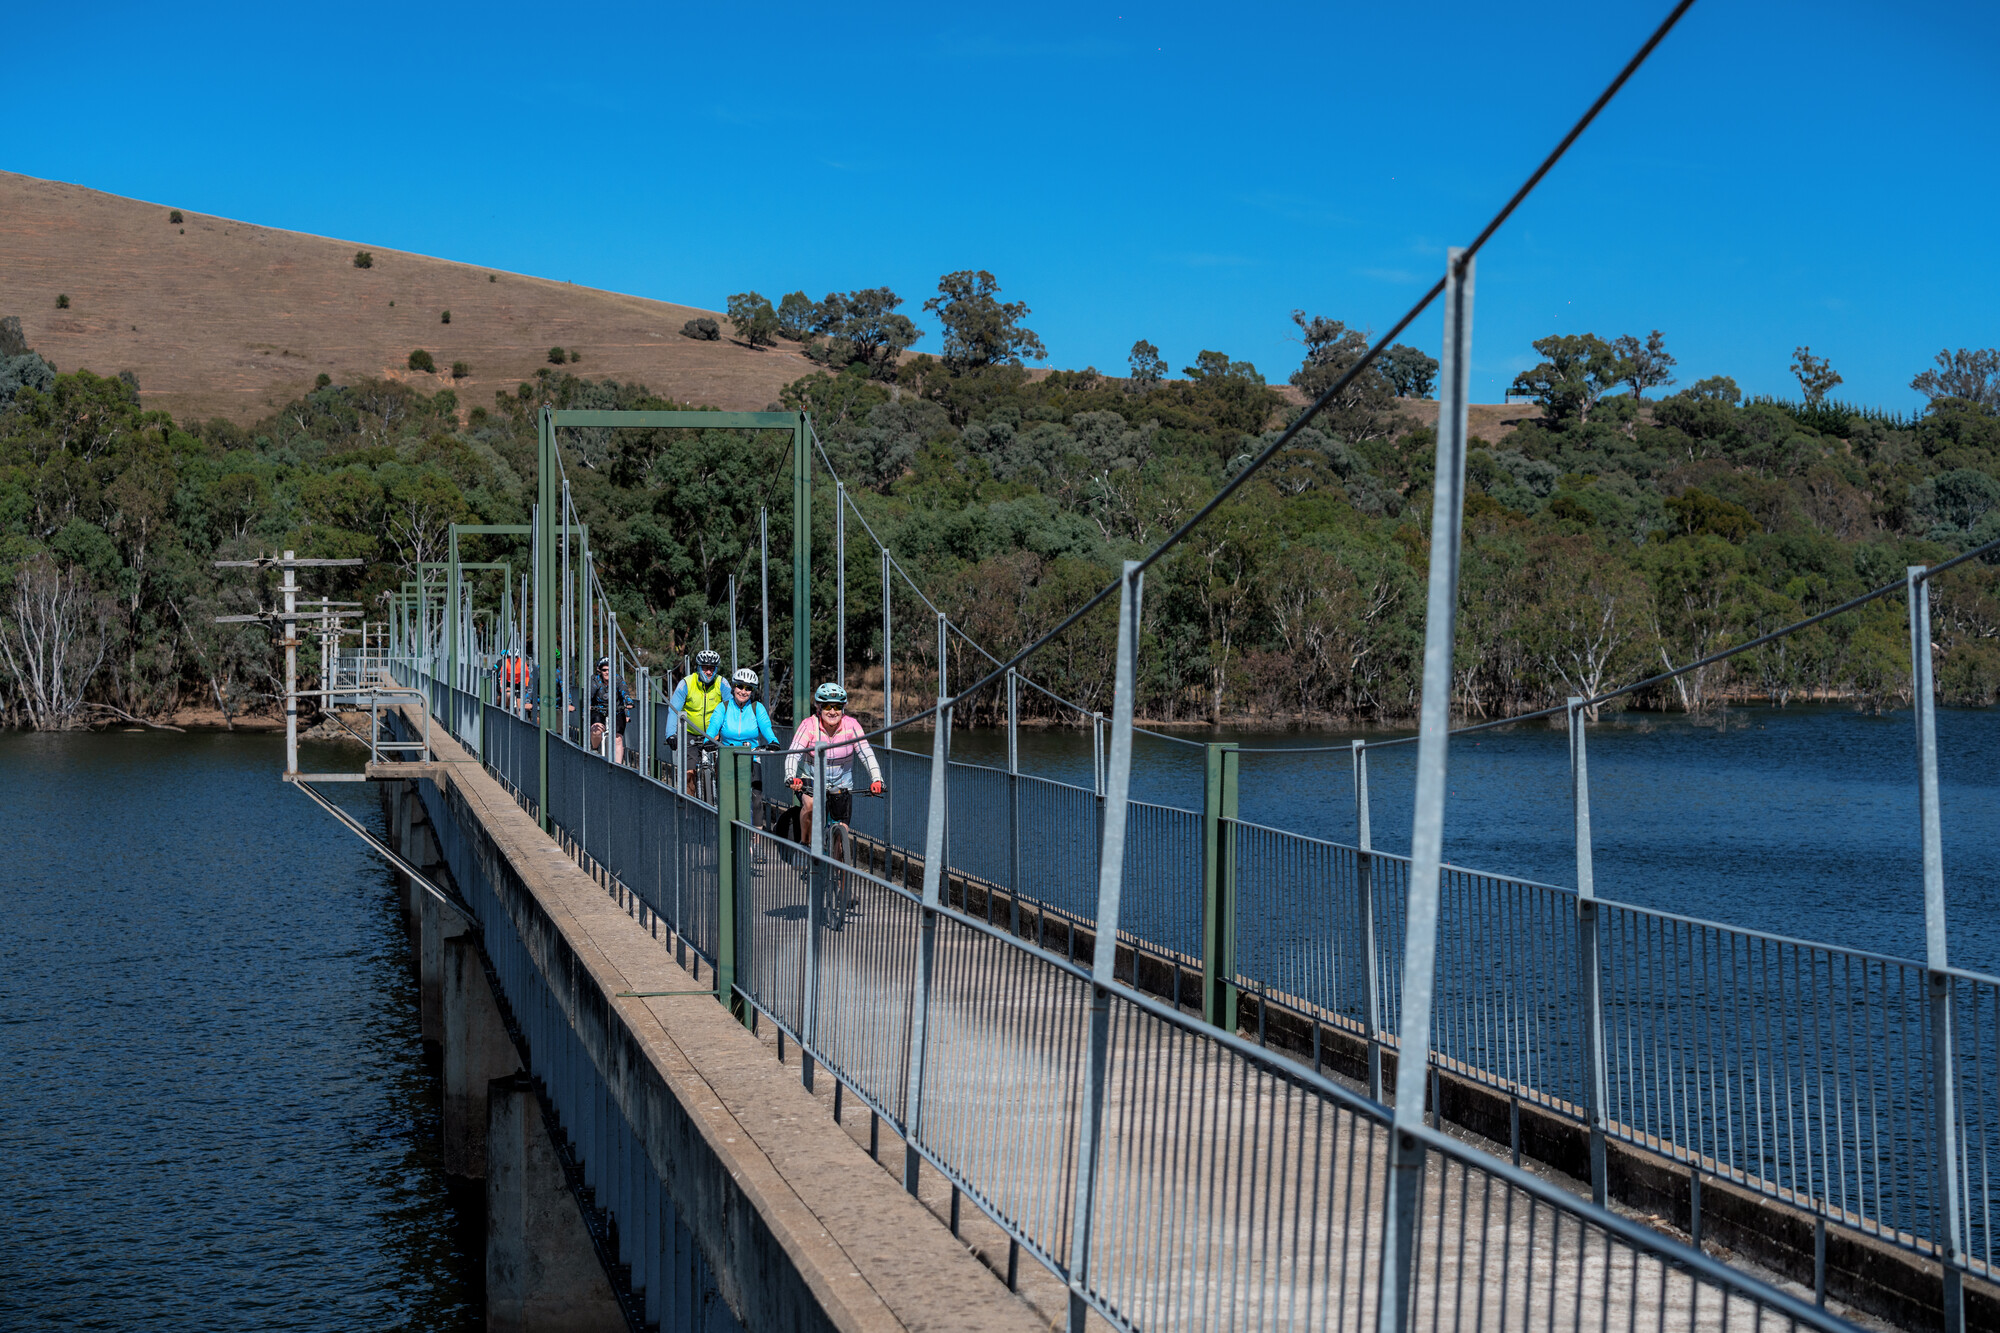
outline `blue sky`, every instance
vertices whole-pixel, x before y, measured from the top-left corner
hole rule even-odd
[[[936,347],[935,324],[917,308],[945,270],[986,267],[1032,314],[1055,365],[1120,370],[1135,338],[1154,340],[1177,369],[1214,347],[1282,379],[1298,362],[1292,308],[1385,329],[1442,267],[1444,247],[1468,239],[1665,12],[1665,3],[1215,6],[1091,4],[902,8],[717,2],[698,6],[48,6],[37,13],[36,52],[9,69],[15,120],[0,166],[179,207],[718,308],[730,292],[893,286]],[[1481,257],[1475,318],[1474,397],[1495,401],[1547,332],[1664,333],[1687,382],[1732,373],[1749,392],[1792,393],[1791,349],[1807,343],[1847,377],[1835,396],[1901,409],[1921,402],[1906,384],[1940,347],[2000,345],[1992,248],[2000,151],[2000,5],[1850,0],[1701,0],[1641,74]],[[1429,317],[1406,339],[1436,353],[1440,327]]]

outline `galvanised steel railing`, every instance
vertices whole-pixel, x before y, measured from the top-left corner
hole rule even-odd
[[[1594,1113],[1588,1087],[1577,894],[1572,890],[1447,866],[1442,871],[1432,1056],[1440,1067],[1700,1174],[1729,1181],[1835,1225],[1934,1257],[1937,1215],[1927,982],[1921,964],[1747,931],[1605,900],[1597,904],[1606,1099]],[[1272,1008],[1343,1029],[1385,1051],[1397,1048],[1408,859],[1222,818],[1234,849],[1235,985]],[[550,742],[551,820],[594,861],[610,867],[711,966],[717,956],[714,809],[555,739]],[[947,859],[951,872],[1004,890],[1037,918],[1031,933],[1046,939],[1046,917],[1095,929],[1084,887],[1098,874],[1100,798],[1091,790],[981,766],[949,764]],[[1200,813],[1133,802],[1120,942],[1180,964],[1201,962]],[[2000,1159],[2000,980],[1954,973],[1965,1265],[1992,1272],[1991,1166]],[[893,799],[855,802],[854,828],[893,847],[911,849],[928,817],[930,754],[878,748]],[[671,797],[679,865],[611,852],[605,830],[645,828],[659,816],[610,809],[611,778]],[[1364,926],[1374,930],[1373,1024]],[[460,717],[448,696],[440,696],[439,717]],[[1074,936],[1057,944],[1074,962]]]
[[[952,907],[934,908],[932,939],[924,941],[924,897],[872,873],[737,822],[739,932],[749,955],[743,998],[902,1135],[914,1152],[1115,1326],[1373,1329],[1382,1246],[1378,1229],[1391,1127],[1387,1109],[1245,1039],[1221,1033],[1173,1007]],[[1416,1318],[1435,1327],[1556,1321],[1568,1328],[1678,1327],[1839,1326],[1822,1313],[1777,1297],[1745,1278],[1446,1137],[1422,1130],[1436,1164],[1425,1180],[1414,1286]],[[1102,1004],[1107,1035],[1097,1126],[1102,1145],[1086,1224],[1077,1215],[1078,1150],[1087,1114],[1092,1014]],[[922,1032],[922,1059],[911,1062],[907,1033]],[[1089,1255],[1084,1279],[1073,1266],[1080,1236]],[[912,1097],[909,1070],[921,1070],[921,1096]],[[833,910],[851,894],[859,910]]]
[[[1439,1066],[1710,1177],[1732,1182],[1839,1226],[1935,1257],[1938,1216],[1930,983],[1921,963],[1732,927],[1608,900],[1595,901],[1606,1096],[1597,1116],[1589,1103],[1580,942],[1585,926],[1576,891],[1446,866],[1441,875],[1432,1048]],[[1274,1008],[1339,1027],[1392,1051],[1401,1017],[1400,976],[1408,859],[1228,820],[1236,839],[1236,983]],[[1967,1267],[1993,1272],[1992,1167],[2000,1162],[2000,1083],[1995,1022],[2000,980],[1953,971]],[[1377,1020],[1371,1028],[1360,884],[1364,862],[1372,885]]]
[[[1103,795],[1087,788],[993,767],[953,762],[948,765],[947,844],[951,873],[999,891],[1031,910],[1037,940],[1073,955],[1067,926],[1094,931]],[[1202,921],[1201,814],[1168,806],[1130,802],[1134,833],[1125,853],[1127,881],[1134,887],[1118,936],[1122,945],[1178,964],[1200,966]],[[857,804],[852,824],[863,835],[901,848],[920,847],[928,811],[931,756],[922,752],[877,748],[890,799]],[[1061,921],[1065,930],[1052,938],[1048,921]]]
[[[858,840],[843,863],[738,820],[732,824],[738,995],[825,1069],[1021,1247],[1118,1327],[1373,1328],[1383,1246],[1377,1224],[1389,1173],[1390,1112],[1283,1055],[1233,1035],[967,912],[941,905],[854,862],[884,854]],[[1628,1328],[1639,1309],[1651,1328],[1839,1327],[1838,1321],[1437,1133],[1418,1127],[1432,1163],[1423,1186],[1412,1292],[1416,1317],[1455,1327],[1518,1319]],[[579,857],[603,869],[713,966],[716,914],[726,901],[716,870],[717,811],[649,777],[551,737],[549,820]],[[488,764],[522,797],[526,724],[490,706],[478,732],[494,746]],[[1094,1189],[1079,1226],[1079,1149],[1095,1103]],[[1092,1023],[1102,1010],[1101,1060],[1092,1061]]]

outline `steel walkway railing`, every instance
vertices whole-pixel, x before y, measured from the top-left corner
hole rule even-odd
[[[733,883],[721,882],[717,808],[551,735],[546,811],[553,834],[632,893],[712,979],[722,951],[721,916],[734,904],[736,997],[786,1034],[1030,1255],[1117,1327],[1373,1327],[1392,1119],[1389,1109],[1285,1053],[1210,1025],[1121,978],[1100,982],[1085,962],[1048,948],[950,902],[950,876],[1000,887],[1029,912],[1091,930],[1100,797],[1088,790],[966,765],[948,765],[946,887],[933,907],[906,882],[921,871],[915,835],[929,824],[930,756],[885,750],[896,802],[856,802],[856,865],[816,854],[740,818],[731,824]],[[1426,1152],[1411,1318],[1460,1328],[1523,1319],[1605,1328],[1845,1327],[1836,1318],[1428,1127],[1414,1129]],[[1574,908],[1564,889],[1453,871],[1441,933],[1437,1058],[1451,1068],[1568,1103],[1578,1037],[1564,998],[1574,977]],[[1357,871],[1352,849],[1239,823],[1239,986],[1304,1014],[1354,1023],[1356,950],[1347,925]],[[1200,942],[1199,813],[1137,804],[1125,868],[1136,889],[1118,938],[1153,957],[1199,966]],[[1660,957],[1624,945],[1604,952],[1606,978],[1645,980],[1629,1001],[1606,1005],[1632,1032],[1620,1048],[1644,1054],[1619,1131],[1648,1148],[1679,1105],[1666,1071],[1709,1047],[1642,1036],[1632,1024],[1671,985],[1632,959]],[[529,809],[535,809],[539,735],[534,723],[451,691],[437,712]],[[1399,859],[1373,853],[1383,1007],[1376,1039],[1394,1045]],[[1078,1147],[1094,1105],[1100,1144],[1085,1214],[1078,1221]],[[1326,931],[1287,937],[1282,920],[1336,923]],[[1103,1023],[1101,1064],[1091,1062],[1092,1022]],[[1759,1119],[1703,1119],[1712,1134]],[[1016,801],[1042,816],[1033,823],[1007,817]],[[1781,1141],[1789,1150],[1809,1143],[1803,1127]],[[1544,944],[1514,939],[1537,922]]]

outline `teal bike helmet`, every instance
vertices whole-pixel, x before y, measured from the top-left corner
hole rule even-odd
[[[842,685],[834,682],[828,682],[820,685],[816,690],[814,696],[815,702],[819,704],[836,703],[845,705],[848,699],[847,692]]]

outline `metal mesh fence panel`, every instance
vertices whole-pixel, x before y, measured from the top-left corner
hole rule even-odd
[[[1113,995],[1105,1083],[1103,1151],[1092,1219],[1090,1289],[1097,1305],[1135,1327],[1372,1329],[1379,1274],[1379,1218],[1386,1166],[1386,1126],[1300,1082],[1285,1061],[1250,1057],[1207,1038],[1200,1030]]]
[[[1433,1130],[1417,1129],[1430,1151],[1422,1184],[1412,1276],[1411,1327],[1440,1329],[1553,1328],[1601,1333],[1674,1330],[1761,1333],[1766,1330],[1845,1327],[1823,1311],[1764,1287],[1714,1261],[1670,1245],[1641,1225],[1596,1209],[1525,1173],[1506,1167]]]
[[[1934,1192],[1928,1164],[1935,1159],[1928,1063],[1928,993],[1922,967],[1814,946],[1629,907],[1607,906],[1603,911],[1608,1132],[1690,1161],[1763,1193],[1780,1194],[1865,1230],[1935,1235]]]
[[[1094,925],[1101,851],[1101,800],[1092,791],[1044,779],[1021,775],[1019,783],[1022,894],[1084,925]]]
[[[1067,1268],[1074,1201],[1076,1143],[1086,1056],[1091,986],[1081,971],[953,915],[939,916],[925,1034],[925,1076],[917,1144],[1029,1251],[1059,1273]]]
[[[2000,1170],[2000,981],[1987,977],[1948,972],[1951,995],[1958,1118],[1960,1127],[1964,1249],[1970,1267],[1992,1279],[2000,1254],[1993,1200]]]
[[[743,939],[748,941],[748,964],[740,974],[739,987],[901,1134],[908,1070],[908,1045],[919,911],[915,897],[852,865],[812,854],[797,844],[739,825],[737,831],[747,868],[738,900]]]
[[[1199,965],[1202,955],[1203,825],[1200,813],[1133,801],[1129,805],[1119,939],[1135,948],[1164,956],[1179,963]]]

